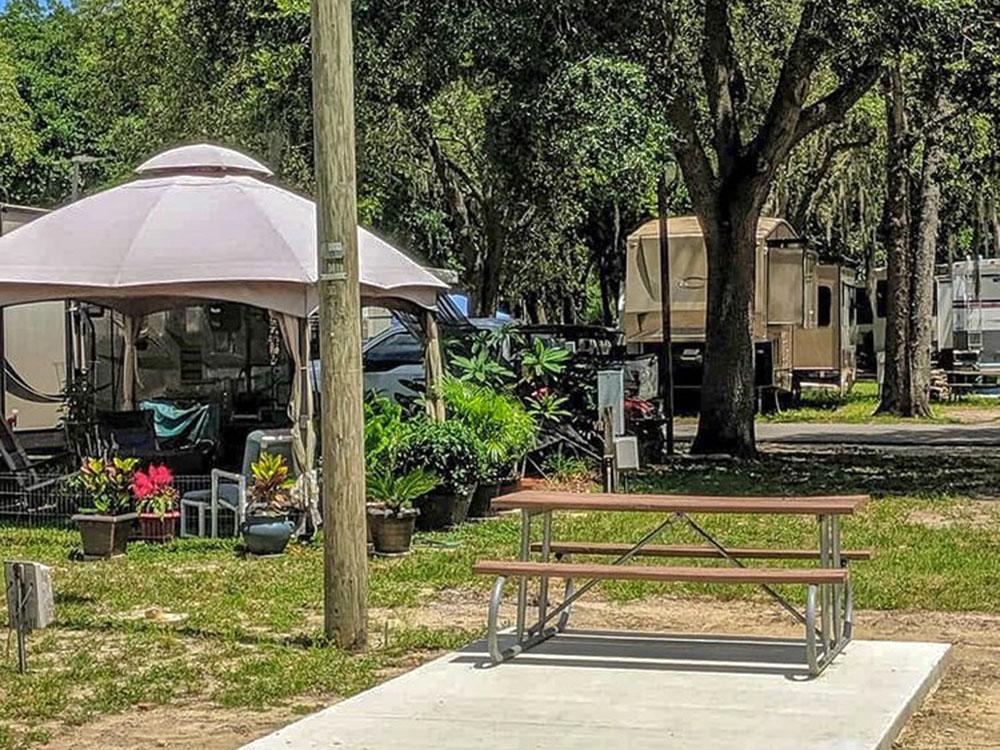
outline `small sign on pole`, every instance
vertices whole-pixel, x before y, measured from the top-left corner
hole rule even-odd
[[[35,562],[19,561],[5,561],[4,566],[6,589],[6,598],[9,622],[16,634],[19,673],[24,673],[27,668],[27,655],[26,636],[31,630],[45,628],[55,619],[55,612],[51,581],[51,571],[49,567]]]

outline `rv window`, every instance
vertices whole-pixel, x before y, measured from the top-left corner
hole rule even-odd
[[[878,280],[876,286],[876,315],[880,318],[885,318],[887,315],[887,280]]]
[[[821,284],[818,288],[818,304],[817,323],[818,327],[826,327],[830,326],[832,319],[832,292],[831,287]]]

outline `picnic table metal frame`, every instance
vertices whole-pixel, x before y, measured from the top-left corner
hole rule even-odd
[[[843,584],[807,584],[805,611],[801,610],[767,583],[757,584],[786,611],[804,626],[806,663],[812,676],[818,676],[850,642],[853,631],[853,596],[849,576]],[[528,576],[519,576],[514,644],[502,649],[499,642],[499,614],[507,576],[498,576],[492,588],[488,613],[487,645],[493,665],[510,659],[564,631],[568,625],[573,604],[602,579],[592,578],[577,588],[571,578],[566,579],[563,600],[553,608],[549,606],[549,576],[541,575],[539,579],[538,616],[534,624],[528,625]],[[614,559],[611,565],[623,565],[637,555],[669,526],[679,521],[685,524],[735,567],[745,567],[744,563],[729,553],[724,545],[690,517],[690,513],[754,513],[754,510],[711,510],[712,500],[725,507],[726,500],[745,500],[745,498],[702,498],[710,502],[700,503],[698,498],[677,498],[684,510],[675,510],[632,545],[628,550]],[[516,493],[496,501],[495,505],[520,508],[521,522],[519,561],[530,561],[533,518],[542,515],[541,562],[550,562],[553,512],[561,509],[556,502],[552,507],[531,507],[517,501],[519,496],[551,496],[559,493]],[[842,557],[840,517],[853,511],[865,499],[857,498],[841,498],[852,502],[842,508],[826,505],[816,515],[819,533],[819,568],[838,569],[847,565]],[[590,503],[587,509],[605,512],[643,511],[656,512],[655,507],[629,506],[624,495],[621,503],[605,508]],[[787,509],[765,506],[768,514],[813,514],[789,503]],[[809,503],[813,498],[795,498]]]

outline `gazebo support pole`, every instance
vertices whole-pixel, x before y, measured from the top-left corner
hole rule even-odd
[[[445,421],[445,408],[441,392],[441,387],[443,380],[443,367],[440,332],[433,310],[424,310],[425,351],[425,371],[426,407],[429,417],[434,421],[441,422]]]
[[[319,289],[323,466],[322,494],[324,529],[324,629],[327,637],[343,649],[360,649],[366,645],[368,586],[363,431],[361,348],[361,315],[357,231],[352,22],[350,0],[312,0],[312,63]]]
[[[142,317],[137,316],[123,315],[123,344],[122,395],[122,406],[124,411],[131,411],[135,409],[135,399],[137,358],[136,341]]]
[[[6,419],[6,374],[5,331],[4,308],[0,306],[0,419]],[[0,229],[0,234],[2,234],[2,229]],[[1,222],[3,217],[0,217]]]

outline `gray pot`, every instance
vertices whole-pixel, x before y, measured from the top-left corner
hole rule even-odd
[[[76,524],[81,534],[84,556],[95,558],[107,558],[125,553],[128,541],[137,513],[130,513],[112,516],[89,514],[76,514],[71,517]]]
[[[260,555],[280,554],[284,551],[295,528],[294,523],[285,516],[252,515],[247,517],[241,527],[242,533],[246,548],[250,553]]]

